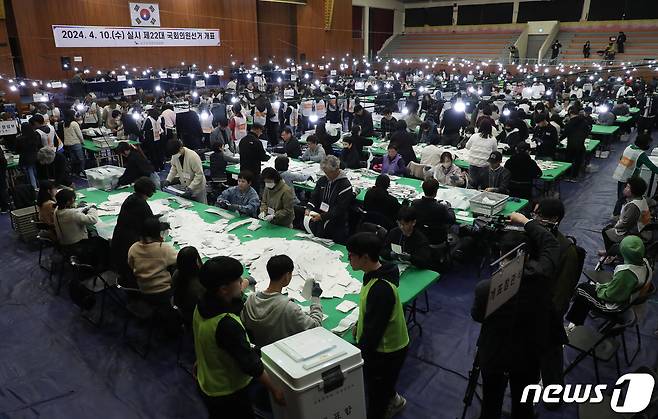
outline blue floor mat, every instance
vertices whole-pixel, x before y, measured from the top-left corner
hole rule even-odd
[[[176,366],[175,341],[158,341],[148,359],[142,359],[121,342],[122,318],[110,310],[107,325],[100,330],[84,320],[65,292],[55,297],[47,281],[47,273],[37,267],[37,250],[15,239],[7,215],[0,215],[0,235],[6,238],[0,252],[3,269],[0,275],[0,419],[69,418],[205,418],[205,410],[198,396],[191,376]],[[407,407],[398,417],[402,419],[437,418],[453,419],[461,416],[463,396],[480,326],[471,320],[469,312],[472,300],[472,290],[478,279],[473,268],[458,267],[429,289],[430,312],[417,315],[423,330],[422,338],[415,327],[411,332],[412,344],[398,384],[398,391],[408,399]],[[608,159],[592,159],[598,170],[578,183],[561,183],[561,193],[568,212],[560,230],[575,237],[588,252],[585,268],[592,268],[596,262],[596,251],[603,247],[600,232],[609,219],[616,197],[616,186],[611,174],[625,145],[618,143]],[[642,324],[642,351],[631,367],[626,367],[622,357],[622,374],[643,365],[655,367],[658,357],[657,343],[653,332],[658,324],[658,304],[650,300]],[[593,383],[594,377],[591,360],[585,360],[566,377],[568,383]],[[576,406],[566,406],[555,412],[549,412],[538,406],[540,417],[552,419],[577,417]],[[600,365],[603,383],[612,383],[616,378],[614,363]],[[480,406],[476,398],[467,417],[478,418]],[[635,349],[635,334],[627,333],[631,352]],[[567,349],[565,353],[566,363],[574,358],[575,353]],[[509,412],[509,397],[504,408]]]

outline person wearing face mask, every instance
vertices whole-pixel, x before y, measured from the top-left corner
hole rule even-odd
[[[430,244],[426,236],[416,228],[417,216],[416,209],[409,207],[401,207],[397,216],[397,227],[390,230],[386,237],[384,245],[382,249],[381,255],[383,259],[410,263],[415,266],[421,269],[427,269],[431,267],[431,257]]]
[[[169,307],[172,294],[172,279],[168,268],[176,264],[177,252],[170,243],[165,243],[162,232],[169,228],[168,224],[160,222],[157,217],[148,217],[143,223],[139,241],[133,244],[128,251],[127,261],[144,299],[150,303]]]
[[[264,179],[265,187],[262,198],[260,208],[259,218],[274,224],[291,228],[294,217],[294,194],[291,188],[282,180],[281,176],[277,170],[270,167],[263,169],[262,178]]]
[[[206,181],[200,157],[195,151],[184,147],[180,140],[173,140],[168,144],[169,154],[172,155],[170,171],[165,181],[160,184],[165,188],[175,182],[179,183],[184,190],[183,198],[192,199],[205,204],[207,203],[206,188]]]
[[[361,168],[361,156],[354,144],[351,137],[344,137],[343,140],[343,148],[340,159],[342,168],[357,169]]]
[[[208,411],[208,415],[210,419],[228,418],[251,419],[255,418],[251,398],[254,388],[252,382],[254,378],[268,390],[277,404],[285,406],[284,394],[281,388],[273,384],[261,361],[259,351],[251,345],[250,339],[240,318],[240,314],[243,309],[243,291],[247,284],[242,278],[244,268],[238,260],[225,256],[219,256],[207,260],[200,269],[199,279],[206,291],[194,311],[192,320],[196,359],[194,376],[199,393]]]
[[[440,184],[444,185],[461,187],[465,186],[465,177],[460,168],[453,163],[453,158],[451,152],[443,152],[440,159],[440,163],[433,168],[433,176]]]
[[[248,170],[241,170],[238,176],[238,182],[237,186],[230,187],[222,192],[218,198],[216,204],[223,209],[234,210],[239,212],[240,214],[255,218],[260,205],[260,201],[258,194],[252,186],[253,180],[253,175]]]

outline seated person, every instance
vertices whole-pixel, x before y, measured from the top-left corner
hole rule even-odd
[[[619,312],[639,297],[646,295],[651,285],[652,271],[650,263],[644,258],[645,252],[645,247],[641,239],[636,236],[626,236],[619,245],[619,251],[624,260],[623,264],[616,267],[611,281],[607,283],[580,283],[576,289],[576,296],[565,318],[575,325],[582,325],[585,320],[590,309],[606,312]]]
[[[57,192],[57,188],[54,182],[46,180],[40,183],[39,191],[37,197],[37,204],[38,218],[39,222],[46,224],[52,228],[54,227],[54,212],[56,207],[55,196]]]
[[[210,168],[210,178],[215,179],[226,179],[226,168],[228,163],[224,155],[223,150],[223,144],[218,141],[210,141],[210,149],[213,151],[209,158]]]
[[[223,191],[217,200],[217,206],[226,209],[237,211],[242,215],[256,218],[260,205],[260,201],[258,194],[252,186],[253,179],[253,175],[250,171],[242,170],[238,176],[238,185],[229,188]]]
[[[323,146],[319,145],[317,137],[314,135],[310,135],[307,139],[307,148],[302,155],[300,159],[303,161],[310,161],[318,163],[322,161],[326,155]]]
[[[557,129],[549,122],[546,114],[541,113],[537,119],[533,134],[533,139],[537,144],[536,154],[538,159],[550,160],[554,160],[559,140]]]
[[[626,203],[623,205],[618,221],[612,226],[607,226],[603,231],[603,238],[606,252],[610,252],[613,245],[621,242],[623,238],[629,235],[634,235],[641,234],[645,226],[651,222],[651,216],[648,205],[644,196],[647,189],[647,183],[640,177],[632,177],[627,180],[626,185],[623,191],[623,195],[626,199]]]
[[[403,120],[397,121],[397,129],[391,136],[389,145],[395,145],[399,153],[406,163],[418,161],[413,147],[416,143],[416,137],[414,134],[407,132],[407,123]]]
[[[296,205],[300,203],[300,201],[296,193],[294,186],[294,182],[304,182],[311,178],[302,174],[289,171],[289,158],[285,156],[276,156],[274,167],[279,173],[284,182],[290,187],[293,192],[293,203]]]
[[[140,240],[132,245],[128,252],[128,264],[146,301],[158,305],[169,306],[172,295],[172,278],[168,269],[176,264],[177,252],[171,244],[163,242],[162,231],[168,229],[168,224],[160,222],[157,217],[150,217],[144,221]]]
[[[264,181],[265,186],[260,207],[260,212],[258,217],[273,224],[292,228],[293,218],[294,220],[293,190],[282,179],[278,171],[272,167],[268,167],[263,170],[261,176]]]
[[[361,135],[361,127],[358,125],[353,125],[350,131],[350,135],[343,138],[350,138],[354,148],[360,153],[364,152],[363,151],[364,147],[373,145],[373,140],[369,137],[365,137]]]
[[[285,127],[281,132],[281,137],[283,141],[283,151],[288,157],[293,158],[299,158],[301,154],[301,148],[299,143],[297,139],[294,135],[290,127]]]
[[[405,161],[402,156],[398,153],[398,149],[397,145],[393,144],[389,144],[387,154],[382,158],[381,171],[382,174],[391,175],[403,176],[407,173],[407,169]]]
[[[410,263],[415,266],[422,269],[431,267],[431,255],[430,244],[427,238],[422,232],[415,228],[417,220],[417,213],[415,209],[411,207],[402,207],[398,214],[398,226],[388,232],[381,255],[383,259],[392,260],[396,260]]]
[[[241,314],[242,323],[253,338],[253,342],[256,346],[261,347],[308,329],[322,326],[323,314],[320,298],[322,291],[318,283],[313,283],[311,305],[308,314],[303,312],[300,306],[286,295],[282,294],[282,289],[289,285],[293,275],[294,265],[292,259],[286,255],[277,255],[270,258],[267,264],[267,271],[270,279],[270,283],[265,291],[255,292],[248,296]]]
[[[461,187],[465,186],[466,183],[464,174],[459,167],[454,164],[452,154],[449,152],[442,152],[440,159],[440,163],[433,168],[431,173],[435,179],[442,185]]]
[[[509,194],[509,187],[511,176],[510,171],[501,165],[502,161],[502,154],[497,151],[491,154],[488,160],[489,166],[487,188],[486,186],[485,191],[505,194]]]
[[[177,256],[176,263],[176,270],[172,276],[173,300],[175,305],[180,309],[186,324],[191,324],[194,311],[195,308],[203,296],[205,289],[201,284],[199,277],[199,273],[202,265],[202,261],[196,248],[192,246],[187,246],[180,249]]]
[[[439,146],[440,142],[440,138],[437,138],[428,145],[422,149],[421,154],[420,163],[426,166],[434,167],[440,163],[442,153],[444,148]]]
[[[364,197],[364,209],[368,214],[364,221],[372,222],[381,225],[388,230],[394,226],[397,215],[401,205],[398,199],[388,193],[388,189],[390,185],[390,178],[386,175],[380,175],[375,179],[375,184],[372,188],[368,189]]]
[[[418,143],[433,144],[439,144],[440,140],[436,125],[434,123],[427,121],[420,123],[420,130],[418,134]],[[422,152],[421,154],[421,161],[422,159]]]
[[[515,153],[506,161],[504,168],[510,171],[510,180],[515,183],[510,185],[510,194],[516,197],[531,199],[532,197],[533,180],[540,178],[542,175],[542,171],[536,162],[530,156],[530,145],[524,142],[517,145]]]
[[[440,202],[435,199],[439,188],[439,182],[435,179],[431,178],[424,181],[422,185],[424,196],[412,202],[411,207],[416,210],[417,218],[417,226],[425,235],[429,239],[431,244],[435,245],[444,243],[447,239],[447,234],[450,226],[454,224],[456,220],[455,214],[447,202]]]
[[[396,130],[396,125],[397,119],[392,116],[392,110],[388,107],[383,110],[383,116],[380,122],[380,128],[383,139],[389,134]]]
[[[100,269],[106,266],[109,243],[98,236],[93,226],[99,221],[95,205],[89,206],[79,209],[75,207],[76,193],[70,189],[60,189],[55,196],[56,206],[54,213],[54,227],[58,242],[70,253],[79,257],[82,261]]]
[[[155,185],[156,189],[160,189],[160,179],[153,166],[140,149],[126,142],[120,142],[115,149],[116,154],[123,156],[123,165],[125,169],[124,173],[119,177],[117,186],[121,186],[131,184],[141,177],[147,177],[151,179]]]
[[[361,168],[361,154],[353,143],[352,138],[348,136],[343,138],[343,148],[342,153],[340,158],[341,162],[341,166],[348,169],[357,169]]]

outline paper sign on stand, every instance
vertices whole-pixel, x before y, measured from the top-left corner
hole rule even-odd
[[[525,252],[519,252],[515,258],[510,262],[502,267],[492,275],[490,282],[485,318],[487,317],[516,295],[519,289],[523,272]]]
[[[133,86],[132,88],[124,88],[123,91],[123,95],[125,96],[129,96],[136,95],[136,90]]]
[[[124,75],[117,75],[117,81],[126,81],[126,76]]]
[[[197,80],[195,83],[196,87],[201,87],[201,88],[206,86],[205,81],[206,80]]]
[[[0,121],[0,136],[8,135],[17,134],[17,124],[15,120],[10,120],[8,121]]]

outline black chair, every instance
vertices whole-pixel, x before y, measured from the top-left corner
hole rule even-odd
[[[107,271],[99,272],[94,266],[84,263],[76,256],[71,256],[70,261],[71,265],[77,273],[77,283],[89,292],[84,301],[78,303],[81,309],[82,316],[91,323],[98,327],[102,326],[104,320],[106,301],[109,295],[116,286],[118,277],[113,271]],[[100,307],[98,317],[99,318],[95,319],[85,313],[94,308],[97,295],[100,297]]]
[[[384,227],[380,225],[368,222],[362,222],[359,227],[359,232],[375,233],[380,240],[384,241],[389,231]]]
[[[36,238],[39,244],[38,264],[40,268],[45,270],[49,272],[51,267],[45,266],[42,263],[43,250],[46,248],[50,248],[54,247],[55,235],[52,226],[42,222],[31,220],[35,227],[38,231]]]
[[[510,195],[516,197],[522,198],[530,200],[532,199],[532,195],[533,183],[532,181],[517,181],[511,180],[509,185]]]

